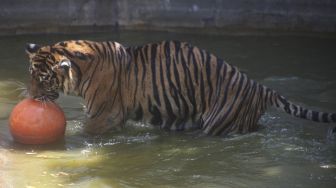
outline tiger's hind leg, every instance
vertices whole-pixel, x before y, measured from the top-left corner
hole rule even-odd
[[[233,112],[231,112],[229,116],[223,116],[219,115],[218,119],[205,126],[204,127],[203,132],[210,135],[225,136],[229,134],[243,134],[255,131],[258,129],[258,124],[257,124],[259,119],[264,112],[264,109],[257,105],[252,101],[249,101],[249,102],[242,105]],[[226,114],[227,111],[223,110],[222,114]]]
[[[254,82],[248,82],[252,85],[246,85],[241,95],[234,95],[236,96],[235,100],[231,99],[226,101],[225,105],[218,108],[216,103],[213,109],[206,117],[203,117],[204,121],[203,129],[206,134],[215,135],[239,134],[243,134],[255,131],[258,129],[258,121],[263,113],[264,113],[267,107],[265,97],[268,93],[264,88],[264,87]]]

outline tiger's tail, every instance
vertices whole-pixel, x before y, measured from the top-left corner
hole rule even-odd
[[[312,110],[296,105],[289,101],[284,97],[280,95],[276,92],[272,90],[271,91],[269,95],[267,95],[270,105],[282,110],[287,113],[291,115],[296,117],[313,121],[317,122],[330,123],[335,123],[336,121],[336,113],[321,112]],[[266,90],[270,91],[269,89]]]

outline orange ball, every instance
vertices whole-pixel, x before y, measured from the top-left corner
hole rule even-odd
[[[52,102],[43,102],[32,99],[27,98],[22,101],[16,105],[11,113],[9,122],[10,124],[10,131],[13,137],[17,142],[25,144],[45,144],[57,141],[63,137],[65,133],[66,122],[64,113],[61,109],[56,103]]]

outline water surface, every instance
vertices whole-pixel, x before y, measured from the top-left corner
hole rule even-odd
[[[249,134],[230,137],[208,137],[193,133],[167,132],[154,129],[140,123],[129,123],[127,130],[98,137],[88,137],[81,134],[84,118],[82,99],[72,96],[62,96],[58,101],[67,116],[67,128],[65,141],[47,146],[26,146],[14,142],[9,134],[8,125],[8,117],[14,105],[22,99],[20,95],[22,84],[28,82],[28,62],[23,48],[28,41],[44,45],[67,39],[114,40],[127,45],[136,45],[168,39],[174,39],[186,41],[212,52],[238,67],[252,78],[276,90],[298,104],[318,110],[336,111],[336,38],[301,37],[209,36],[205,35],[158,32],[127,32],[119,33],[72,35],[33,35],[4,37],[0,39],[0,187],[143,187],[316,187],[334,187],[336,183],[336,140],[327,134],[332,125],[311,122],[291,117],[271,108],[260,120],[261,127],[257,132]]]

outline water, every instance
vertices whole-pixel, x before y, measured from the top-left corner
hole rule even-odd
[[[135,45],[167,39],[176,39],[186,41],[206,49],[224,58],[228,62],[237,66],[252,78],[276,90],[298,104],[318,110],[336,111],[336,38],[300,37],[262,37],[240,36],[231,37],[157,32],[123,32],[116,34],[55,35],[40,35],[0,37],[0,187],[306,187],[334,187],[336,183],[336,139],[327,132],[333,125],[315,123],[291,117],[272,108],[260,119],[261,129],[254,133],[224,138],[220,137],[207,137],[192,133],[163,132],[139,123],[129,123],[128,128],[121,132],[98,137],[86,137],[81,134],[84,119],[82,99],[72,96],[61,96],[58,102],[66,113],[68,125],[64,141],[49,146],[25,146],[14,142],[9,134],[8,125],[8,117],[14,105],[21,100],[19,88],[28,81],[28,63],[24,51],[25,42],[48,44],[67,39],[114,40],[127,45]]]

